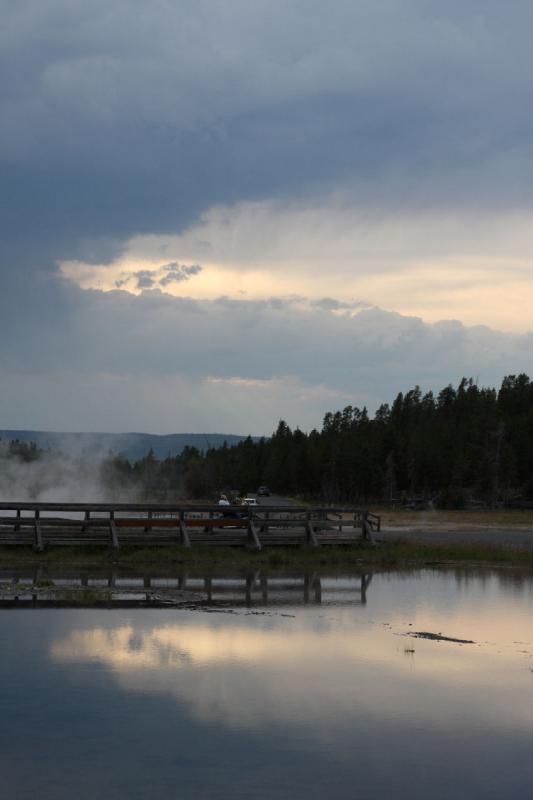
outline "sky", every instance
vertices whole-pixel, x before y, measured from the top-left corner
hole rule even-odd
[[[466,376],[495,387],[506,374],[533,373],[533,51],[530,45],[533,5],[525,0],[329,0],[151,0],[0,0],[0,428],[100,431],[271,433],[280,418],[305,430],[320,426],[325,413],[348,405],[367,406],[370,412],[416,384],[435,391]]]

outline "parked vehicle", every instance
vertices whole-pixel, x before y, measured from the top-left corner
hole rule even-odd
[[[242,501],[242,505],[251,506],[258,506],[259,504],[258,500],[254,497],[244,497]]]
[[[264,485],[263,485],[258,488],[257,493],[260,496],[270,496],[270,491],[268,487]]]

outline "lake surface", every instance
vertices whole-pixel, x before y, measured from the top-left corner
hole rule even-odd
[[[266,606],[259,578],[244,598],[235,580],[219,581],[225,605],[213,611],[145,608],[77,609],[24,608],[0,610],[0,771],[3,797],[21,800],[28,798],[130,798],[374,798],[526,798],[533,793],[533,578],[513,573],[422,570],[336,578],[322,576],[319,583],[298,578],[269,578]],[[471,644],[429,640],[408,635],[422,631],[475,642]]]

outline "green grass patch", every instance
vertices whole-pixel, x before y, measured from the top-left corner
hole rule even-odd
[[[415,541],[397,541],[372,547],[365,544],[345,546],[265,548],[261,551],[232,547],[197,547],[189,549],[178,547],[104,549],[100,548],[70,547],[48,548],[44,553],[36,553],[30,548],[0,548],[0,566],[45,566],[58,568],[64,566],[136,569],[143,567],[148,571],[174,572],[183,568],[237,568],[334,567],[338,568],[369,565],[399,566],[457,562],[499,564],[533,568],[533,550],[475,544],[431,544]]]
[[[108,605],[112,603],[112,596],[110,591],[99,589],[84,589],[80,590],[72,589],[63,589],[59,590],[55,589],[53,594],[54,600],[61,603],[65,603],[71,606],[81,606],[85,607],[89,606]]]
[[[407,562],[436,563],[462,562],[469,563],[481,563],[514,565],[533,568],[533,551],[521,548],[474,544],[431,544],[414,541],[400,541],[380,546],[375,552],[375,560],[382,563],[395,563],[399,564]],[[368,554],[371,560],[373,554]]]

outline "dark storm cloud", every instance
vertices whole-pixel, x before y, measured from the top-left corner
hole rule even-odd
[[[187,281],[195,275],[199,274],[202,270],[201,265],[181,265],[176,262],[172,262],[156,269],[151,270],[147,269],[132,271],[123,271],[114,284],[117,289],[121,289],[128,286],[131,281],[133,284],[133,288],[138,290],[151,289],[157,286],[165,288],[173,283],[181,283]]]
[[[202,271],[202,267],[199,265],[192,265],[188,266],[179,264],[175,262],[164,266],[160,270],[166,273],[158,282],[160,286],[165,287],[173,283],[180,283],[188,280],[193,276],[198,274]]]
[[[57,260],[111,261],[135,233],[178,233],[213,205],[268,197],[281,205],[341,192],[351,203],[388,214],[419,209],[513,207],[530,209],[533,199],[533,107],[531,95],[533,5],[515,0],[381,0],[331,0],[183,0],[179,3],[137,0],[0,0],[0,115],[0,367],[11,374],[73,370],[101,373],[146,371],[245,376],[261,379],[289,374],[332,382],[342,390],[359,381],[410,383],[414,364],[428,377],[467,373],[479,362],[489,376],[531,356],[530,342],[475,328],[426,326],[422,322],[369,310],[355,317],[329,314],[336,302],[325,299],[309,312],[275,297],[260,304],[225,302],[201,304],[170,298],[152,288],[197,274],[178,264],[160,277],[148,270],[137,273],[137,285],[147,290],[141,299],[117,293],[82,292],[53,277]]]
[[[54,257],[78,257],[82,239],[110,240],[109,248],[133,233],[178,230],[211,204],[267,196],[292,197],[301,192],[346,185],[358,201],[378,205],[464,203],[530,203],[532,195],[531,144],[533,121],[529,82],[533,58],[528,37],[533,23],[533,6],[520,2],[430,2],[419,0],[372,2],[270,2],[185,2],[178,4],[94,0],[91,4],[67,0],[25,0],[2,3],[3,32],[0,61],[3,76],[0,157],[2,164],[2,216],[6,237],[18,242],[32,238],[50,245]]]
[[[123,291],[105,292],[71,289],[69,301],[70,314],[67,324],[60,318],[43,329],[38,318],[25,320],[32,344],[21,338],[0,345],[0,363],[6,371],[57,373],[76,371],[115,374],[129,373],[140,376],[187,375],[194,378],[238,376],[252,380],[268,380],[286,375],[296,375],[309,384],[325,383],[341,391],[353,391],[362,379],[382,388],[387,396],[399,379],[402,386],[411,382],[446,383],[450,375],[479,374],[484,380],[494,379],[511,363],[518,363],[525,370],[533,355],[532,336],[507,335],[481,326],[469,328],[454,320],[430,325],[417,318],[372,308],[352,316],[305,308],[297,301],[272,304],[267,301],[228,300],[202,301],[172,297],[156,290],[135,296]]]
[[[146,270],[141,270],[131,274],[136,279],[136,288],[141,289],[152,288],[155,284],[154,275],[154,271]]]
[[[455,320],[429,325],[422,320],[376,309],[361,310],[356,316],[307,307],[299,299],[277,303],[239,300],[200,301],[176,298],[157,290],[146,290],[137,297],[125,291],[103,292],[64,286],[66,313],[49,316],[44,325],[40,315],[21,315],[18,307],[11,310],[0,345],[0,368],[4,389],[0,402],[0,418],[14,421],[11,427],[33,427],[118,430],[207,430],[223,424],[225,431],[269,433],[281,415],[305,427],[319,425],[324,412],[352,403],[372,409],[415,384],[436,390],[466,374],[486,385],[498,385],[505,373],[531,372],[533,360],[533,336],[506,334],[483,327],[468,328]]]

